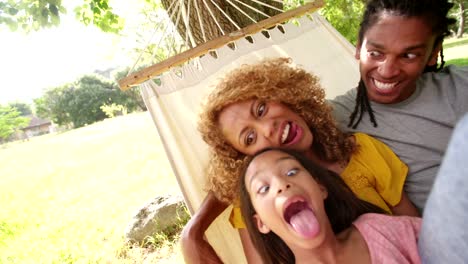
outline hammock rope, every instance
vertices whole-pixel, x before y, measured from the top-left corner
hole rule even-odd
[[[279,14],[249,25],[236,31],[229,33],[225,32],[216,18],[213,11],[205,0],[202,1],[217,27],[222,34],[220,37],[207,41],[192,48],[181,52],[170,57],[165,60],[143,69],[137,72],[133,72],[136,66],[132,67],[127,76],[119,81],[119,85],[122,90],[126,90],[133,86],[137,86],[143,82],[161,74],[167,71],[171,68],[181,65],[194,58],[202,56],[227,44],[254,34],[257,32],[270,28],[287,21],[318,9],[323,5],[323,0],[317,0],[287,11],[283,11]],[[197,10],[197,14],[203,37],[206,41],[206,35],[204,29],[203,24],[199,10]],[[176,19],[176,24],[172,29],[177,27],[179,19]],[[188,24],[187,30],[190,30],[190,24]],[[180,9],[182,5],[175,5]],[[166,31],[164,31],[164,36],[167,36]],[[172,21],[173,12],[170,17]],[[265,6],[272,7],[271,5],[263,5]],[[174,1],[173,4],[179,1]],[[182,13],[179,10],[178,14]],[[175,33],[171,35],[177,35]]]

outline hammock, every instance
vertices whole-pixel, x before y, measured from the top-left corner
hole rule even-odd
[[[216,49],[202,49],[206,43],[186,52],[185,56],[191,59],[182,66],[179,59],[161,63],[143,70],[120,81],[121,88],[139,84],[146,105],[152,117],[162,141],[188,208],[192,214],[198,209],[206,194],[204,188],[205,180],[204,167],[208,159],[208,148],[201,138],[196,128],[200,104],[223,74],[241,65],[254,63],[265,58],[278,57],[290,57],[294,63],[319,76],[329,99],[344,93],[358,82],[359,76],[358,64],[354,57],[354,47],[346,40],[323,18],[316,12],[282,24],[275,22],[276,26],[259,28],[255,34],[249,35],[252,39],[246,40],[244,31],[237,32],[238,39],[232,42],[233,34],[226,36],[225,44]],[[229,207],[210,227],[206,233],[208,240],[225,263],[246,263],[242,247],[237,231],[231,227],[228,218],[230,212]],[[209,55],[208,51],[215,51],[216,56]],[[235,43],[228,46],[228,42]]]

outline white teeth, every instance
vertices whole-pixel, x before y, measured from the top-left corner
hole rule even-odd
[[[398,83],[396,82],[390,83],[386,83],[380,82],[375,79],[374,78],[374,83],[378,89],[385,90],[387,90],[392,88]]]
[[[285,127],[283,132],[282,135],[281,139],[281,143],[284,143],[288,136],[290,127],[290,126],[289,122]]]

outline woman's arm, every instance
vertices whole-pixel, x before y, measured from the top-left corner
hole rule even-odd
[[[254,246],[247,229],[245,228],[240,228],[242,229],[238,229],[242,244],[244,252],[245,255],[248,263],[254,263],[259,264],[263,263],[263,262],[258,252]]]
[[[217,199],[214,194],[210,191],[205,198],[197,212],[193,215],[191,219],[184,228],[181,235],[181,241],[182,251],[186,264],[195,263],[222,263],[221,260],[208,242],[204,238],[204,233],[215,219],[229,206]]]
[[[420,213],[410,200],[404,191],[403,190],[402,195],[400,202],[396,205],[392,207],[390,207],[394,215],[405,215],[419,217],[421,216]]]

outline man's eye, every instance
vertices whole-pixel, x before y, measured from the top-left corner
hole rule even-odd
[[[372,57],[378,57],[382,55],[383,54],[377,51],[368,51],[368,54]]]
[[[258,190],[257,192],[260,194],[265,194],[267,191],[268,193],[268,191],[270,187],[267,185],[263,185],[265,186],[261,186]]]
[[[407,53],[403,56],[406,58],[410,59],[414,59],[418,56],[416,54],[412,53]]]
[[[245,143],[246,145],[250,145],[254,142],[255,136],[256,135],[252,132],[249,132],[245,138]]]
[[[265,103],[260,103],[257,108],[257,117],[261,117],[264,114],[265,110]]]
[[[287,172],[286,174],[288,177],[296,175],[298,173],[298,169],[292,169],[288,171]]]

